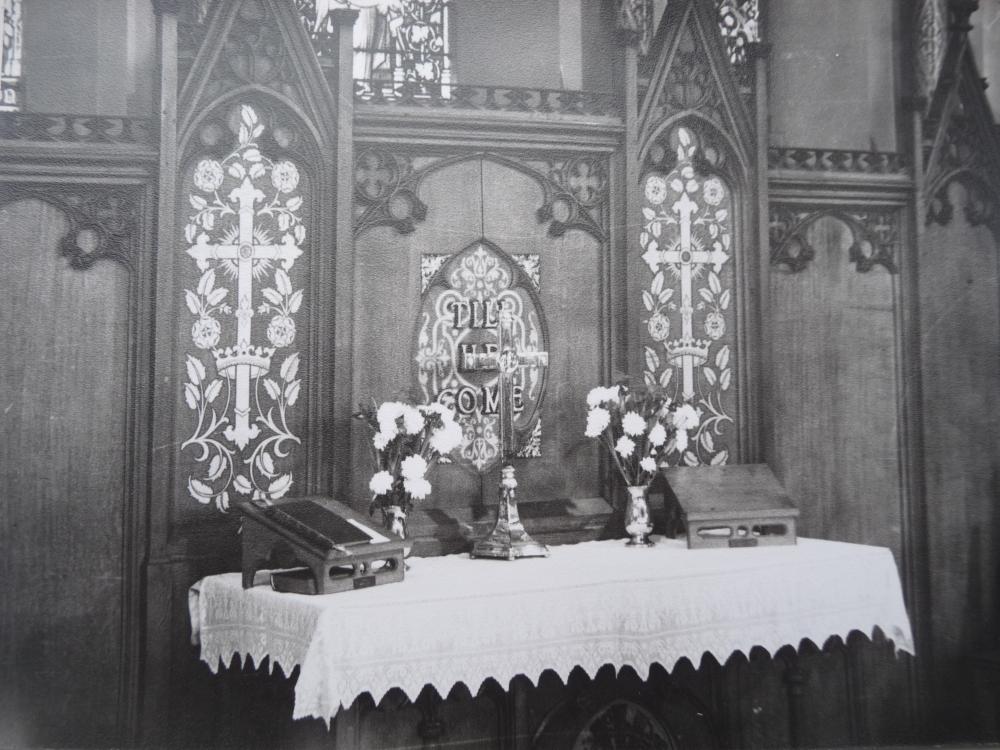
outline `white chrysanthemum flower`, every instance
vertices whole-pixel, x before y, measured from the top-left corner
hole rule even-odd
[[[640,461],[640,466],[643,471],[647,472],[652,473],[656,471],[656,465],[655,461],[651,456],[647,456]]]
[[[586,437],[594,438],[600,436],[610,423],[610,413],[602,407],[596,407],[589,411],[587,417],[587,424],[585,432]]]
[[[649,436],[649,440],[652,445],[656,447],[662,446],[666,440],[666,430],[662,423],[658,421],[650,431]]]
[[[696,428],[700,422],[702,414],[701,410],[693,407],[689,404],[683,404],[674,412],[673,421],[674,426],[679,430],[690,430]]]
[[[390,434],[380,431],[373,436],[373,444],[377,451],[383,451],[395,436],[394,434]]]
[[[416,479],[423,478],[428,466],[426,461],[421,455],[411,455],[401,461],[401,473],[404,479]]]
[[[641,415],[634,411],[628,411],[623,418],[623,429],[625,434],[631,436],[638,436],[644,433],[646,422]]]
[[[431,448],[439,454],[444,455],[449,453],[459,446],[463,439],[463,432],[461,426],[455,421],[446,419],[442,427],[436,430],[431,434],[429,442]]]
[[[385,402],[379,406],[376,416],[379,426],[381,432],[394,436],[398,433],[398,427],[396,421],[404,413],[405,405],[398,402]]]
[[[386,494],[391,489],[393,482],[393,476],[387,471],[383,470],[376,473],[371,479],[369,484],[369,488],[373,494],[378,495]]]
[[[422,477],[410,478],[404,479],[404,490],[409,493],[414,500],[421,500],[426,498],[430,493],[432,488],[430,482],[426,479]]]
[[[598,386],[590,390],[587,396],[587,401],[588,407],[593,408],[600,406],[603,400],[606,388]]]
[[[619,439],[615,445],[615,449],[623,458],[627,458],[631,456],[635,449],[635,442],[623,434]]]
[[[423,415],[418,409],[407,406],[403,413],[403,420],[404,428],[407,434],[413,435],[422,431],[425,425],[425,419]]]

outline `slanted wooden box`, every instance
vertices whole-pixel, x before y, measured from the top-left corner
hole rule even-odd
[[[767,464],[748,464],[723,466],[675,467],[663,468],[662,473],[666,481],[665,502],[668,509],[673,502],[678,508],[686,528],[688,548],[746,547],[796,544],[796,524],[799,512]]]
[[[404,545],[400,538],[388,531],[375,530],[371,521],[345,505],[330,498],[313,497],[286,500],[267,506],[246,502],[237,504],[244,515],[242,534],[242,581],[244,589],[252,587],[256,573],[262,569],[299,569],[274,572],[270,576],[272,588],[277,591],[307,594],[327,594],[401,581],[404,576]]]

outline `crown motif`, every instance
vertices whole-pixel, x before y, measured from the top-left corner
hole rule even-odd
[[[692,357],[695,366],[702,366],[708,359],[711,342],[707,340],[684,337],[670,341],[665,344],[666,353],[668,360],[672,366],[682,366],[684,357]]]
[[[269,371],[272,356],[275,351],[273,347],[250,346],[246,344],[212,350],[217,370],[220,375],[229,378],[235,378],[237,366],[246,365],[251,368],[250,378],[255,378],[265,374]]]

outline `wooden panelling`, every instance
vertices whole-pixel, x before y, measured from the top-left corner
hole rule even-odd
[[[73,270],[59,253],[59,241],[70,225],[58,209],[36,200],[21,200],[0,208],[0,255],[5,269],[0,281],[0,328],[7,353],[0,359],[0,421],[5,438],[0,443],[0,567],[4,582],[0,592],[0,745],[116,744],[122,634],[123,512],[127,485],[129,277],[126,267],[111,261],[101,261],[87,271]]]
[[[931,583],[930,616],[933,642],[934,692],[940,706],[955,710],[953,730],[969,736],[972,706],[969,660],[976,650],[994,646],[1000,615],[996,578],[1000,563],[997,540],[1000,529],[1000,417],[997,399],[1000,387],[1000,287],[998,283],[997,240],[985,226],[970,226],[965,213],[966,189],[956,182],[947,189],[955,211],[950,225],[930,224],[921,243],[920,274],[925,443],[925,479],[927,488]]]
[[[581,231],[570,231],[558,238],[548,237],[546,225],[538,222],[534,214],[543,201],[537,181],[508,167],[483,160],[483,234],[511,253],[531,253],[540,255],[540,297],[549,332],[549,378],[542,408],[542,457],[522,461],[519,470],[519,494],[522,499],[547,500],[600,496],[597,474],[597,445],[583,437],[587,391],[601,382],[604,353],[601,346],[603,265],[600,241]]]
[[[848,259],[848,250],[854,239],[849,225],[835,218],[824,216],[807,229],[807,240],[817,255],[805,270],[793,274],[772,269],[770,295],[773,385],[774,469],[800,508],[801,535],[892,547],[899,560],[901,521],[895,368],[893,277],[881,267],[860,274]]]
[[[539,181],[506,164],[475,156],[431,172],[420,182],[419,197],[427,206],[427,215],[411,234],[402,234],[384,225],[363,231],[356,239],[356,263],[354,349],[354,403],[372,397],[377,401],[398,398],[417,398],[414,347],[420,298],[420,254],[455,254],[483,237],[508,254],[537,253],[540,257],[540,306],[547,320],[550,352],[549,382],[542,406],[542,458],[522,460],[518,469],[523,499],[545,500],[600,495],[595,447],[584,442],[582,428],[586,392],[600,381],[603,363],[601,294],[604,272],[600,241],[581,231],[569,230],[560,238],[552,238],[535,214],[545,200]],[[497,467],[481,476],[466,468],[439,466],[432,480],[435,488],[427,507],[477,506],[484,495],[492,503],[498,478]],[[355,430],[353,504],[367,506],[370,471],[366,429]]]

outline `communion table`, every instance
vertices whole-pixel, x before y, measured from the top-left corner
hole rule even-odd
[[[212,672],[238,653],[260,664],[267,656],[287,674],[300,666],[293,716],[329,719],[365,691],[377,701],[396,686],[414,700],[427,683],[444,695],[459,681],[475,692],[488,677],[504,685],[521,673],[536,682],[543,671],[553,669],[564,681],[577,665],[593,676],[602,665],[630,666],[642,677],[655,662],[670,670],[684,656],[696,664],[707,651],[722,663],[731,653],[760,646],[771,652],[807,639],[820,646],[830,637],[880,628],[898,651],[915,652],[894,558],[886,548],[800,538],[797,545],[744,549],[688,550],[683,541],[658,539],[654,548],[627,548],[620,539],[551,547],[551,558],[510,561],[472,560],[466,555],[411,559],[404,582],[323,597],[276,593],[264,584],[244,591],[239,573],[210,576],[192,586],[189,597],[192,638]]]

